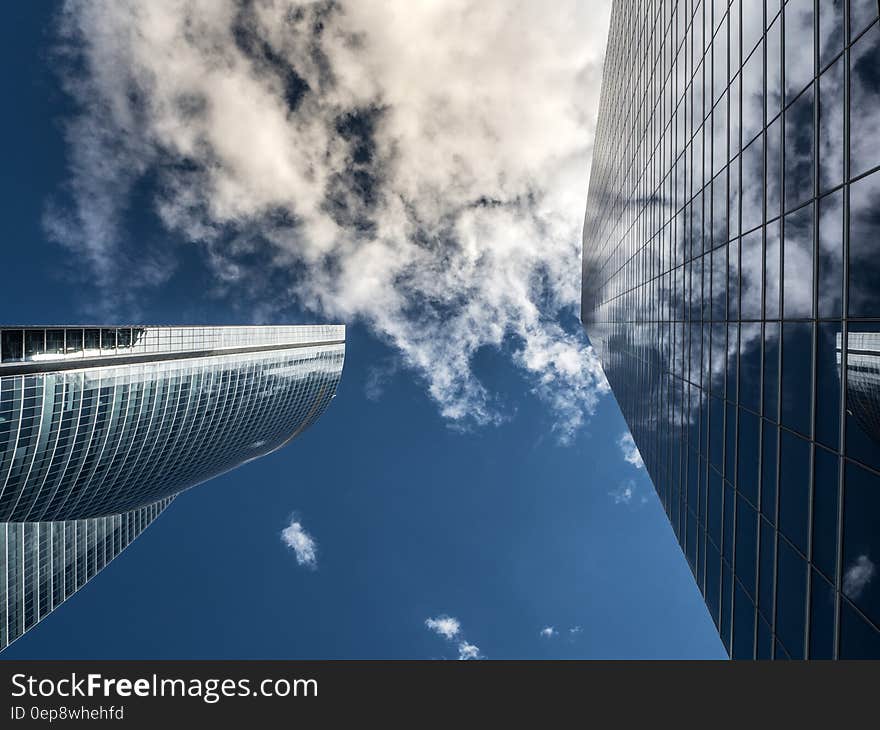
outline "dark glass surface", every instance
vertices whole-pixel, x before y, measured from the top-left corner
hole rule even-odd
[[[757,594],[757,541],[758,521],[757,514],[751,505],[740,496],[737,500],[736,538],[736,559],[735,563],[737,575],[750,598],[754,599]]]
[[[801,552],[806,553],[809,527],[810,455],[810,443],[786,430],[782,430],[780,445],[779,502],[779,528]]]
[[[778,639],[783,645],[790,658],[803,658],[803,647],[805,624],[805,617],[807,565],[802,556],[784,539],[779,539],[776,633]]]
[[[622,0],[613,9],[584,228],[582,320],[724,641],[733,655],[772,658],[880,656],[877,642],[880,514],[880,278],[880,25],[876,0],[811,2],[744,0],[729,4],[650,3]],[[699,49],[693,58],[670,47],[683,33]],[[712,18],[722,34],[713,41]],[[696,113],[674,114],[689,104]],[[757,599],[757,617],[747,609]]]
[[[876,659],[880,654],[880,631],[855,610],[847,601],[843,600],[841,604],[841,630],[839,659]]]
[[[878,516],[880,512],[880,492],[877,488],[877,477],[858,465],[848,462],[845,469],[842,575],[842,592],[851,601],[871,620],[880,623],[880,577],[878,573],[877,561],[880,554],[880,536],[877,529]]]
[[[15,362],[23,359],[24,345],[24,335],[22,330],[3,330],[0,339],[0,354],[2,354],[2,362]]]
[[[880,237],[880,173],[874,173],[853,183],[850,187],[849,281],[849,316],[854,317],[876,316],[880,311],[880,258],[877,254],[877,242]]]
[[[752,658],[754,654],[755,606],[737,581],[734,586],[734,614],[732,659],[744,658]]]
[[[839,459],[836,454],[817,446],[814,453],[813,521],[812,532],[812,559],[814,564],[828,578],[832,580],[836,579],[837,553],[837,533],[839,478]]]
[[[811,576],[810,624],[809,659],[832,659],[834,655],[834,621],[836,594],[832,585],[814,569]]]

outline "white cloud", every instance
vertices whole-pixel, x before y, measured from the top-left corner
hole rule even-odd
[[[542,637],[547,638],[551,638],[558,635],[558,631],[556,631],[554,627],[550,626],[546,626],[539,632]]]
[[[257,309],[262,317],[304,307],[317,317],[363,323],[399,351],[403,365],[418,374],[445,418],[458,424],[495,424],[509,412],[472,372],[473,357],[484,347],[503,349],[551,409],[558,437],[565,442],[583,423],[608,387],[597,360],[574,322],[580,295],[580,238],[610,2],[448,0],[444,2],[345,0],[334,4],[260,0],[245,7],[227,0],[154,0],[150,3],[67,0],[59,24],[65,44],[60,52],[74,57],[64,82],[80,111],[68,123],[71,200],[56,200],[45,218],[50,232],[90,262],[106,296],[115,296],[118,272],[143,271],[154,285],[173,267],[173,248],[158,258],[146,242],[126,243],[125,217],[135,195],[150,206],[171,238],[199,246],[220,291],[254,297],[274,282]]]
[[[615,504],[629,504],[632,502],[635,490],[635,483],[633,480],[629,480],[621,484],[609,493]]]
[[[424,621],[426,627],[448,641],[455,642],[459,660],[470,660],[483,658],[478,647],[468,641],[463,637],[459,620],[453,617],[444,614],[433,618],[429,618]]]
[[[843,579],[843,593],[852,599],[858,599],[861,595],[866,587],[871,581],[875,573],[875,564],[869,559],[867,555],[860,555],[856,559],[845,571]]]
[[[298,564],[306,567],[313,568],[317,568],[317,546],[312,536],[307,533],[300,522],[294,516],[288,526],[282,531],[281,536],[282,541],[290,548],[294,551],[296,558]]]
[[[632,436],[628,431],[619,437],[618,444],[622,451],[625,461],[639,469],[644,468],[644,463]]]
[[[582,633],[584,629],[580,626],[575,626],[568,629],[570,636],[574,637]]]
[[[425,622],[426,627],[441,636],[450,640],[455,638],[460,633],[460,623],[456,618],[444,615],[433,618],[428,618]]]

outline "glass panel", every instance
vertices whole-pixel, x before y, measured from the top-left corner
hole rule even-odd
[[[767,59],[766,74],[766,82],[767,86],[766,97],[767,103],[766,118],[768,123],[774,119],[781,111],[782,94],[781,73],[782,66],[781,21],[777,18],[768,29],[765,42]],[[768,17],[770,12],[768,7]]]
[[[55,354],[64,352],[64,329],[50,329],[46,331],[46,352]]]
[[[750,597],[755,597],[757,589],[757,553],[758,539],[757,532],[758,528],[757,513],[742,497],[737,497],[736,543],[736,573]]]
[[[773,220],[781,215],[782,199],[782,117],[777,117],[768,127],[766,137],[767,150],[766,169],[766,220]]]
[[[807,566],[805,560],[783,539],[779,539],[779,552],[777,587],[776,630],[777,636],[791,658],[798,659],[803,658],[805,631]]]
[[[766,621],[759,614],[758,618],[757,641],[756,659],[761,660],[768,660],[772,659],[773,640],[770,628]]]
[[[738,276],[739,268],[739,260],[738,241],[733,241],[728,246],[728,300],[727,304],[728,308],[727,319],[734,321],[739,319],[739,280]]]
[[[722,556],[730,562],[734,561],[733,560],[734,515],[736,507],[735,502],[735,493],[728,483],[724,483],[724,500],[723,537]]]
[[[772,620],[773,612],[773,589],[775,581],[775,543],[776,535],[775,531],[766,520],[760,518],[760,528],[761,532],[760,539],[759,592],[759,609],[767,620]]]
[[[812,3],[798,2],[789,2],[785,8],[785,70],[786,104],[797,96],[812,79],[814,75],[814,47],[813,8]]]
[[[779,323],[767,322],[764,327],[764,342],[763,415],[775,421],[778,419],[777,411],[779,352]]]
[[[25,330],[25,359],[45,352],[45,330],[40,329],[38,330]]]
[[[734,618],[732,659],[752,659],[754,655],[755,607],[740,585],[735,582],[734,597]]]
[[[783,323],[783,369],[780,381],[782,393],[781,402],[782,411],[781,420],[783,424],[807,436],[811,435],[810,424],[812,397],[812,324],[804,322]]]
[[[719,626],[720,602],[720,598],[721,560],[719,551],[711,542],[707,542],[705,597],[708,609],[713,621],[717,627]]]
[[[712,227],[713,235],[713,245],[716,246],[728,242],[728,230],[727,211],[728,197],[726,172],[721,172],[714,179],[712,185],[713,215],[713,223]]]
[[[820,318],[841,317],[843,283],[843,192],[839,190],[819,200],[819,246],[818,269],[818,313]]]
[[[877,284],[880,279],[880,258],[877,254],[877,242],[880,238],[880,173],[875,173],[850,185],[850,230],[849,253],[849,315],[855,317],[866,317],[877,316],[880,311],[880,288]]]
[[[757,320],[761,318],[762,305],[763,267],[762,238],[761,230],[758,229],[746,235],[742,240],[741,302],[742,318],[748,320]]]
[[[761,396],[761,323],[755,322],[741,324],[740,355],[740,368],[739,399],[741,405],[757,413],[759,412]]]
[[[735,484],[736,443],[737,427],[737,409],[733,403],[726,403],[725,408],[725,416],[726,420],[725,431],[725,455],[724,474],[726,479]]]
[[[742,72],[742,134],[743,144],[747,145],[760,131],[763,125],[763,54],[760,46],[745,62]]]
[[[836,579],[838,522],[838,490],[839,460],[838,456],[820,447],[816,447],[814,454],[813,521],[812,536],[812,562],[830,579]]]
[[[731,649],[730,638],[731,633],[732,585],[732,573],[729,566],[726,562],[722,562],[722,594],[721,617],[721,630],[720,630],[722,642],[729,653]]]
[[[839,659],[876,659],[880,654],[880,633],[861,616],[845,601],[841,601],[841,631]]]
[[[65,351],[69,353],[81,352],[83,348],[83,333],[82,329],[77,328],[75,329],[65,329],[65,340],[66,344]]]
[[[723,416],[724,412],[723,407],[723,401],[715,396],[711,396],[709,401],[710,409],[710,418],[709,449],[710,463],[720,470],[722,464],[723,438],[724,421]]]
[[[785,117],[785,210],[789,211],[813,197],[813,90],[811,86],[803,92],[786,112]]]
[[[91,354],[98,354],[94,352],[98,350],[100,343],[100,336],[99,338],[100,330],[88,328],[84,330],[84,349],[87,351],[93,351]]]
[[[878,12],[878,4],[876,0],[850,0],[850,30],[851,38],[855,37],[860,32],[877,18]]]
[[[723,495],[721,478],[714,469],[709,469],[708,496],[708,505],[706,527],[708,535],[719,548],[722,544],[722,522],[723,508],[722,501]]]
[[[749,231],[760,225],[763,219],[764,191],[764,186],[756,183],[744,183],[741,202],[742,208],[742,231]],[[750,144],[744,150],[742,154],[742,177],[744,181],[760,181],[764,179],[763,135]]]
[[[843,182],[844,142],[844,91],[845,87],[844,70],[844,59],[840,58],[827,70],[822,74],[819,80],[820,105],[819,110],[819,186],[822,193]]]
[[[775,523],[776,517],[777,453],[777,441],[778,429],[767,421],[763,419],[762,451],[761,511],[771,522]]]
[[[816,371],[816,398],[815,437],[818,441],[835,450],[839,447],[840,403],[841,384],[837,359],[837,342],[840,335],[840,323],[820,323],[817,328]]]
[[[817,572],[812,570],[809,659],[832,659],[834,648],[834,632],[835,592],[831,584],[827,581]]]
[[[877,557],[880,553],[880,533],[877,529],[877,517],[880,513],[880,491],[877,477],[855,464],[846,462],[845,473],[842,575],[842,593],[873,621],[880,621],[880,582],[877,578]]]
[[[846,452],[848,456],[880,471],[880,387],[880,323],[851,323],[848,335],[846,385]]]
[[[813,206],[810,204],[786,216],[784,232],[783,271],[783,316],[787,319],[812,317],[813,282]]]
[[[855,42],[851,50],[850,121],[850,176],[856,176],[880,164],[880,147],[877,143],[878,126],[877,111],[880,106],[880,64],[877,60],[880,55],[880,25],[876,24]]]
[[[806,554],[809,523],[810,462],[810,443],[787,431],[781,430],[781,447],[779,483],[779,527],[783,534],[791,540],[796,547]]]
[[[765,298],[764,305],[766,318],[775,319],[779,317],[780,309],[780,287],[781,275],[780,258],[781,254],[780,245],[780,223],[777,221],[766,225],[765,256]]]
[[[739,415],[739,439],[737,479],[739,492],[749,499],[752,504],[758,505],[758,478],[759,430],[758,417],[740,408]]]
[[[745,58],[759,41],[763,32],[763,17],[764,11],[763,0],[742,0],[742,47],[743,55]]]
[[[116,346],[116,329],[101,329],[101,350],[115,350]]]
[[[835,56],[843,50],[844,28],[844,0],[823,0],[818,3],[819,13],[819,45],[820,67],[824,68]]]
[[[0,353],[2,353],[2,362],[12,362],[21,361],[23,358],[24,338],[22,330],[4,329],[2,332],[2,340],[0,340]]]
[[[727,295],[726,287],[727,285],[727,254],[726,247],[721,247],[712,252],[711,256],[712,266],[711,274],[712,298],[712,319],[718,321],[726,321]]]

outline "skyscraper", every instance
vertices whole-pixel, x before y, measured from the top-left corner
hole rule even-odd
[[[613,7],[584,231],[582,319],[725,646],[732,657],[785,658],[880,657],[880,463],[877,347],[880,325],[880,29],[877,0],[720,0],[616,0]]]
[[[114,558],[183,490],[284,446],[318,419],[334,396],[344,361],[345,326],[195,327],[5,327],[0,330],[0,650],[31,628]]]

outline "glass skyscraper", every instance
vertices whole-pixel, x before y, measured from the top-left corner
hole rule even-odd
[[[345,326],[170,327],[0,327],[0,651],[46,616],[125,548],[181,491],[284,446],[318,419],[334,396],[344,361]]]
[[[880,658],[880,24],[877,0],[616,0],[613,7],[584,231],[582,319],[727,651],[735,658]]]

